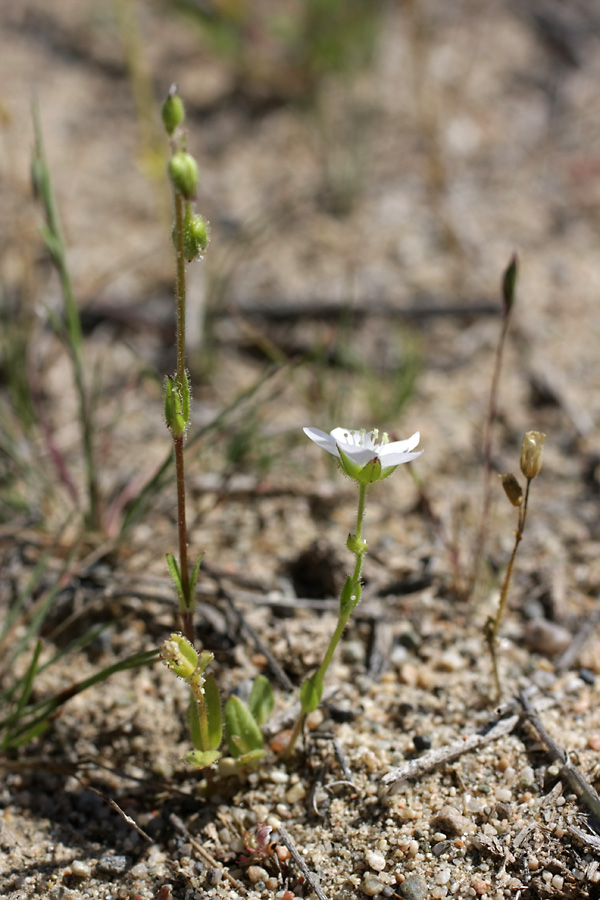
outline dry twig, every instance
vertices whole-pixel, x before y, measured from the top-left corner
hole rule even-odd
[[[402,783],[409,778],[420,776],[440,765],[450,762],[464,754],[472,751],[511,732],[515,727],[519,719],[519,714],[515,713],[506,717],[498,719],[490,726],[479,732],[466,736],[441,748],[433,750],[416,759],[411,760],[387,773],[381,779],[383,785],[388,788],[387,792],[390,796],[397,791]]]

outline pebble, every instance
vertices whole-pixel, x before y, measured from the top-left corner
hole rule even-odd
[[[275,784],[284,784],[288,782],[290,777],[288,773],[280,769],[273,769],[270,773],[270,780]]]
[[[384,885],[377,876],[374,875],[370,872],[366,872],[363,878],[362,887],[363,892],[369,896],[375,896],[383,891]]]
[[[286,802],[291,805],[295,803],[304,797],[306,793],[306,789],[300,780],[298,783],[294,785],[286,792],[285,797]]]
[[[82,878],[88,878],[91,873],[90,865],[84,861],[76,860],[70,865],[71,873],[77,877]]]
[[[495,794],[496,800],[502,803],[508,802],[512,800],[512,791],[509,789],[501,788],[496,790]]]
[[[379,872],[384,870],[386,866],[386,861],[384,855],[378,851],[368,850],[365,854],[365,860],[368,866],[372,869]]]
[[[472,886],[477,895],[481,895],[486,893],[488,891],[489,887],[488,883],[482,879],[477,879],[473,882]]]
[[[587,743],[588,748],[594,751],[600,751],[600,734],[595,733],[588,736]]]
[[[398,892],[404,900],[425,900],[428,894],[428,887],[425,878],[420,875],[417,874],[408,876],[404,882],[398,886]]]
[[[527,623],[524,634],[524,640],[529,649],[546,656],[554,656],[564,652],[571,642],[572,637],[570,631],[558,624],[543,618],[538,618]]]
[[[436,885],[444,885],[449,882],[451,877],[451,873],[450,869],[440,869],[436,874],[434,880]]]
[[[250,881],[254,884],[260,881],[265,881],[269,877],[267,871],[263,867],[255,865],[250,865],[247,870],[247,874]]]
[[[561,875],[555,874],[552,879],[551,885],[556,891],[561,892],[563,888],[564,884],[564,879]]]
[[[442,807],[438,813],[431,821],[431,828],[438,832],[443,833],[443,840],[447,837],[456,837],[474,830],[471,820],[461,814],[458,809],[450,805],[447,805]]]
[[[129,866],[129,861],[127,857],[122,855],[109,855],[98,859],[97,868],[101,873],[112,876],[121,874],[127,870]]]

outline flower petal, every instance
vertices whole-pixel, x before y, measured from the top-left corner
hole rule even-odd
[[[424,452],[422,449],[421,451],[411,452],[397,452],[385,455],[381,460],[383,465],[386,469],[390,467],[395,467],[401,464],[409,462],[418,457]]]
[[[335,456],[339,458],[339,453],[337,447],[336,441],[332,434],[325,433],[319,429],[310,427],[304,427],[303,430],[307,437],[323,449]]]
[[[408,451],[412,451],[420,442],[420,432],[416,432],[409,438],[405,440],[392,442],[382,445],[378,450],[379,455],[388,465],[388,457],[400,453],[404,453]]]

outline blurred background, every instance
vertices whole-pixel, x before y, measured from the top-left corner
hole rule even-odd
[[[499,410],[498,469],[507,469],[527,428],[553,431],[548,464],[562,474],[585,459],[594,485],[598,391],[600,155],[600,3],[545,0],[501,5],[481,0],[253,0],[30,0],[2,4],[0,71],[0,274],[3,520],[42,521],[70,503],[64,467],[80,480],[76,405],[68,360],[51,324],[61,314],[61,289],[39,230],[44,214],[31,189],[32,103],[36,101],[86,346],[86,366],[94,391],[106,528],[115,532],[131,496],[163,460],[168,436],[160,429],[163,375],[174,367],[170,198],[165,173],[168,149],[160,122],[160,104],[174,82],[187,105],[188,146],[201,166],[198,209],[211,222],[212,240],[204,261],[189,266],[189,363],[195,386],[194,422],[206,428],[233,403],[234,409],[198,448],[200,473],[305,474],[304,455],[297,452],[300,425],[382,425],[404,436],[422,429],[427,478],[435,474],[442,504],[464,498],[481,457],[481,438],[500,319],[499,279],[514,250],[520,257],[519,303],[507,356]]]

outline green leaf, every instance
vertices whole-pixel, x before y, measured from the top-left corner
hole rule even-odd
[[[266,751],[263,749],[257,749],[243,754],[236,759],[236,765],[239,767],[246,766],[250,766],[260,761],[266,755]]]
[[[186,710],[186,719],[190,732],[190,736],[192,743],[196,749],[202,751],[210,748],[203,747],[203,742],[200,724],[200,717],[197,702],[192,694]]]
[[[218,748],[221,742],[223,732],[221,704],[219,690],[214,676],[211,672],[206,678],[204,689],[204,697],[206,708],[208,723],[208,739],[209,749],[214,750]]]
[[[272,712],[274,704],[274,694],[270,683],[266,677],[262,675],[258,675],[255,679],[252,688],[249,700],[249,710],[260,727],[264,724]]]
[[[171,576],[175,584],[179,599],[183,600],[183,589],[180,570],[177,562],[173,554],[169,553],[166,556],[167,565]]]
[[[317,673],[314,673],[310,678],[305,681],[301,688],[300,695],[300,700],[303,713],[308,714],[317,709],[321,699],[323,689],[323,685],[322,681],[318,682],[316,678]]]
[[[262,749],[263,739],[261,731],[254,717],[246,705],[237,696],[233,695],[225,702],[225,736],[231,755],[236,759],[249,752]]]
[[[195,750],[186,753],[184,759],[186,763],[197,769],[202,769],[209,766],[220,758],[222,754],[216,750],[203,751]]]

